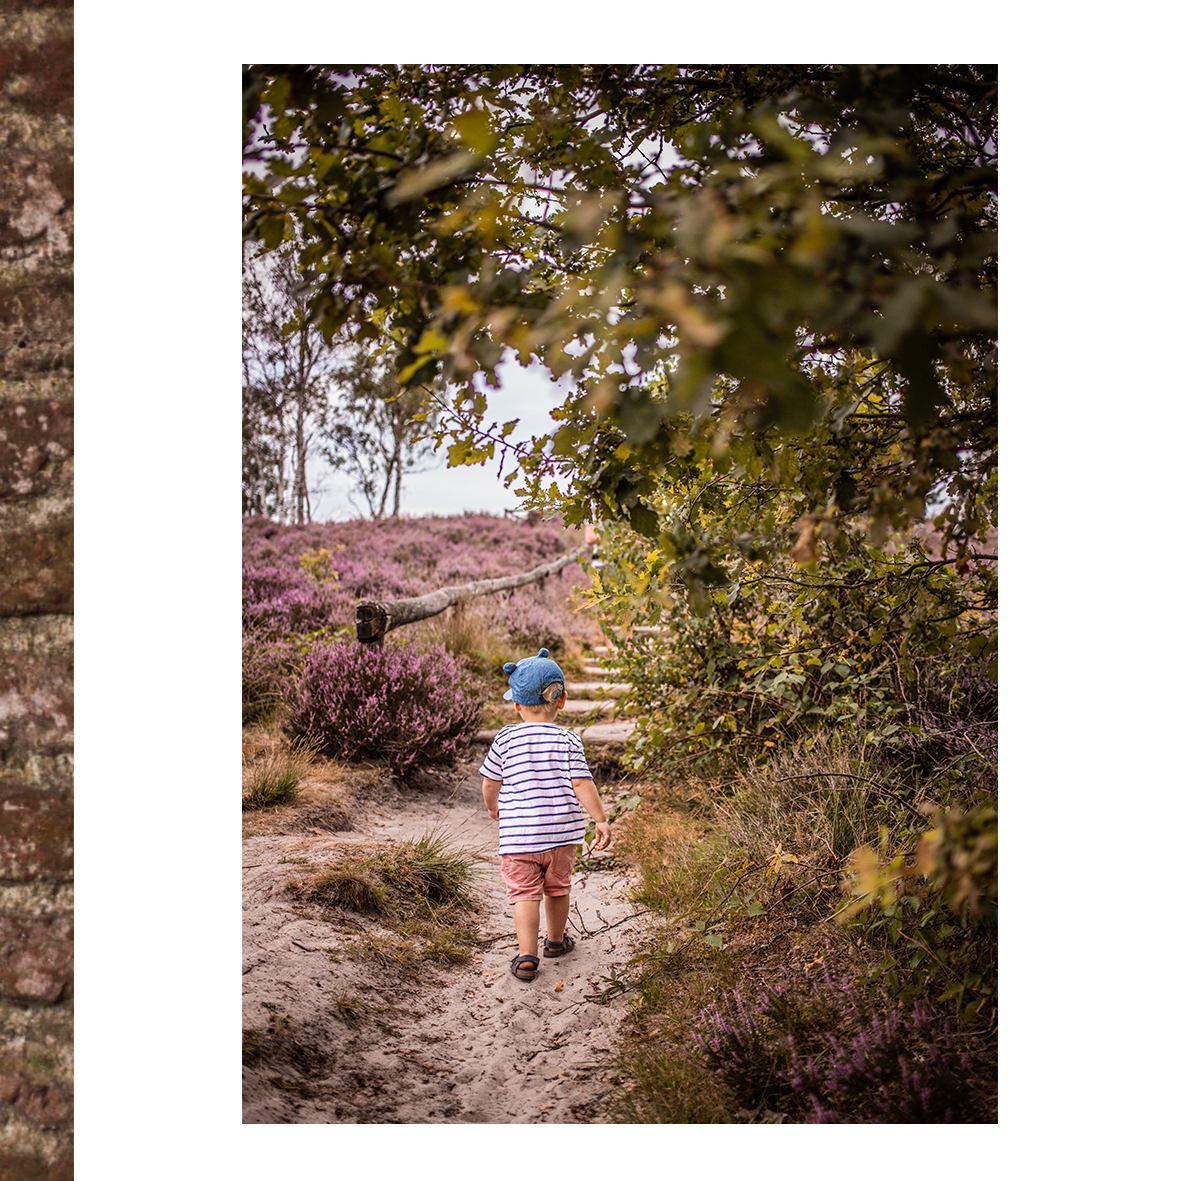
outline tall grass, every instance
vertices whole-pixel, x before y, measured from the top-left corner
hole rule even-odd
[[[244,766],[242,807],[244,811],[276,807],[296,802],[299,798],[300,784],[309,776],[316,751],[315,745],[297,742],[282,750],[268,752],[260,759]]]
[[[958,1012],[935,1003],[940,988],[907,993],[906,1021],[894,1015],[898,998],[885,975],[875,989],[865,985],[889,935],[864,925],[855,930],[833,921],[847,896],[852,854],[863,848],[909,848],[929,821],[913,802],[923,788],[855,734],[804,742],[769,765],[722,764],[711,777],[643,788],[641,806],[622,824],[617,847],[641,872],[632,898],[663,918],[632,960],[630,1025],[615,1065],[632,1080],[613,1101],[614,1118],[627,1122],[923,1122],[984,1119],[979,1078],[970,1094],[959,1052],[953,1053],[943,1024]],[[793,1048],[807,1032],[808,1057],[793,1057]],[[756,1004],[758,1023],[745,1015]]]

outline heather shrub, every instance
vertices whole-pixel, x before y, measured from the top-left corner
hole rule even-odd
[[[331,582],[314,580],[301,570],[288,567],[244,565],[242,576],[242,606],[244,631],[278,635],[306,633],[328,626],[347,604],[340,592]]]
[[[261,518],[243,519],[243,624],[251,630],[279,634],[305,633],[336,625],[352,625],[355,600],[414,597],[444,587],[520,573],[559,556],[571,543],[559,524],[544,522],[536,524],[479,513],[450,518],[413,518],[382,522],[361,521],[281,526]],[[540,585],[472,600],[465,613],[479,617],[475,639],[449,628],[448,650],[484,658],[541,646],[560,654],[569,640],[582,644],[598,642],[598,625],[588,611],[571,618],[572,592],[588,583],[586,572],[575,563]]]
[[[242,634],[241,686],[242,694],[242,721],[244,725],[266,721],[274,716],[281,704],[284,686],[294,674],[299,665],[299,654],[295,643],[287,640],[268,641],[249,631]]]
[[[347,642],[315,644],[305,659],[299,678],[286,694],[287,717],[283,730],[291,737],[318,741],[324,754],[379,759],[404,772],[412,766],[451,761],[476,729],[482,712],[479,697],[466,683],[462,666],[440,646],[417,651],[408,644],[378,647]]]
[[[949,1026],[917,1001],[908,1011],[876,1006],[847,981],[837,983],[826,973],[823,978],[810,977],[807,989],[793,989],[786,981],[762,990],[746,1001],[738,990],[701,1013],[707,1032],[693,1035],[709,1071],[731,1092],[742,1109],[781,1112],[800,1123],[917,1123],[972,1122],[972,1101],[963,1081],[969,1061],[954,1049]]]

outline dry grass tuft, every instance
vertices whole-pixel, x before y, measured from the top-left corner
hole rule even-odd
[[[353,938],[339,951],[350,958],[371,962],[385,970],[396,968],[408,975],[417,977],[425,960],[447,965],[469,960],[473,941],[467,916],[477,903],[472,889],[478,869],[470,855],[450,847],[442,835],[430,831],[416,840],[342,850],[330,864],[308,869],[289,883],[289,890],[303,901],[316,902],[340,916],[339,926]],[[377,922],[381,931],[358,929],[358,920]]]
[[[296,802],[299,798],[299,786],[311,774],[316,750],[306,744],[295,743],[284,749],[265,749],[253,758],[244,749],[243,762],[243,789],[242,806],[244,811],[278,807]]]

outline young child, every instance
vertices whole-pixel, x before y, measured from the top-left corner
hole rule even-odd
[[[511,686],[504,699],[511,700],[522,721],[499,730],[481,767],[484,803],[493,819],[498,820],[502,873],[513,908],[519,953],[509,967],[514,977],[532,981],[541,963],[536,954],[543,897],[546,920],[545,956],[550,959],[569,953],[576,943],[566,930],[576,850],[585,830],[580,804],[596,823],[596,849],[606,849],[611,839],[610,827],[589,769],[581,738],[554,722],[566,702],[564,674],[544,647],[537,656],[504,665]]]

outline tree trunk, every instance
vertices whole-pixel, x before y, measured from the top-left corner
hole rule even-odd
[[[523,574],[473,582],[456,587],[447,587],[422,596],[391,601],[359,600],[356,607],[356,633],[358,641],[364,643],[380,643],[385,633],[397,627],[438,615],[447,609],[477,596],[499,592],[542,581],[547,577],[560,571],[589,551],[589,546],[583,546],[554,561]]]

